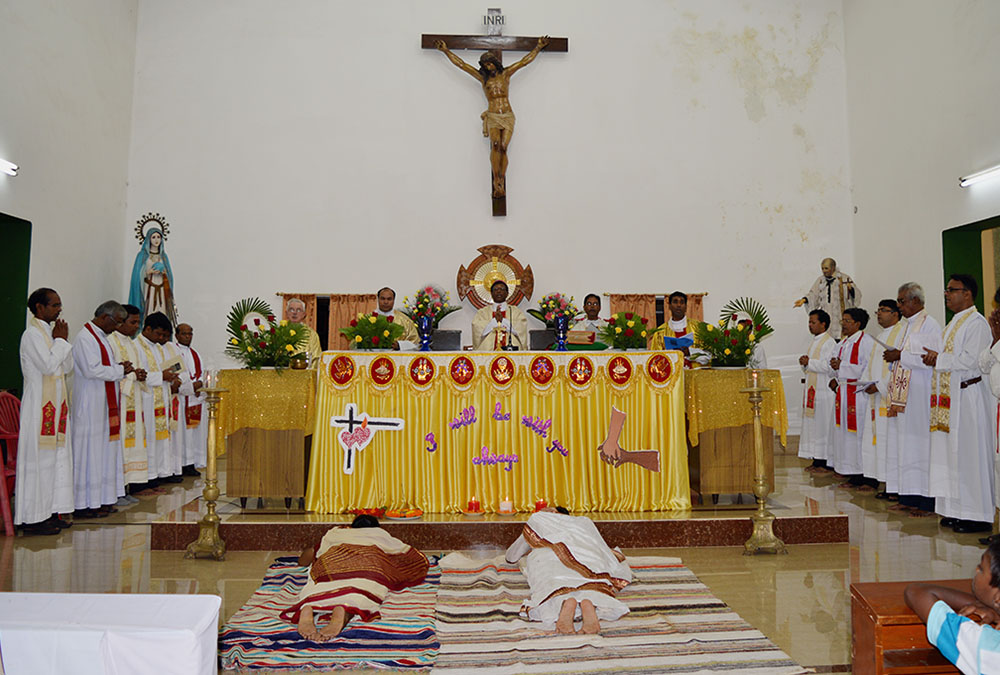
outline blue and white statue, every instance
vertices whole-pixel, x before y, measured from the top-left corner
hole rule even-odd
[[[130,283],[129,304],[139,307],[142,319],[155,312],[163,312],[170,320],[172,325],[177,325],[177,315],[173,291],[173,276],[168,256],[165,251],[165,234],[168,226],[163,218],[149,214],[140,220],[136,232],[142,244],[134,263]]]

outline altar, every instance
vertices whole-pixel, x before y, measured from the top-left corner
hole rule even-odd
[[[486,512],[497,512],[504,501],[519,511],[531,510],[539,499],[577,512],[682,510],[690,508],[682,360],[680,352],[414,352],[324,352],[318,370],[314,432],[305,508],[320,513],[341,513],[351,509],[387,506],[391,508],[415,507],[427,512],[460,512],[474,496]],[[630,463],[615,467],[601,460],[598,446],[617,440],[624,450],[653,450],[659,453],[659,472]],[[626,415],[619,435],[609,440],[609,423],[613,408]]]

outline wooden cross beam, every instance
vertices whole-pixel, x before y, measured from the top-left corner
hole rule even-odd
[[[551,52],[568,52],[568,38],[545,38],[505,36],[500,33],[504,18],[498,9],[489,9],[484,21],[488,29],[489,35],[464,35],[422,34],[421,39],[421,49],[443,49],[453,64],[480,81],[487,98],[489,109],[484,114],[484,134],[491,139],[491,187],[493,216],[506,216],[506,150],[512,134],[514,121],[507,96],[509,76],[531,61],[541,48]],[[509,72],[498,73],[479,70],[449,52],[454,49],[489,51],[503,69],[502,57],[503,51],[525,51],[530,53],[524,59],[512,65]],[[489,75],[488,81],[483,73]]]

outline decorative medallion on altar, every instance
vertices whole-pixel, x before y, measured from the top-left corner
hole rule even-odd
[[[621,387],[627,384],[632,377],[634,369],[630,360],[625,356],[618,355],[609,360],[607,364],[607,373],[608,377],[614,385]]]
[[[551,382],[555,374],[555,365],[552,359],[548,356],[543,354],[534,357],[530,363],[529,368],[529,373],[532,380],[536,385],[545,386]]]
[[[329,373],[330,378],[337,387],[342,388],[349,384],[355,375],[356,369],[355,363],[351,357],[344,355],[339,355],[332,360],[330,364]]]
[[[669,380],[672,372],[672,366],[669,358],[663,354],[656,354],[649,357],[646,364],[646,371],[649,378],[652,382],[658,385],[663,385]]]
[[[435,374],[435,366],[432,360],[425,356],[418,356],[410,362],[408,370],[411,381],[419,388],[425,388],[429,387]]]
[[[568,362],[566,373],[570,380],[571,384],[575,388],[586,387],[592,380],[594,373],[594,364],[588,357],[582,356],[576,356]]]
[[[391,358],[384,356],[378,356],[369,364],[369,375],[373,383],[379,386],[386,386],[392,381],[396,373],[396,368],[395,364]]]
[[[449,375],[453,383],[461,390],[469,388],[476,373],[476,366],[468,356],[460,355],[453,358],[450,363],[448,369]]]
[[[506,282],[510,293],[508,304],[518,305],[522,299],[530,299],[533,292],[533,275],[530,265],[522,267],[519,261],[509,254],[513,249],[503,245],[495,244],[481,247],[477,250],[482,254],[470,263],[468,269],[464,266],[460,266],[457,276],[457,290],[461,299],[467,298],[478,310],[493,302],[490,293],[490,286],[498,280]]]
[[[506,388],[510,385],[516,374],[516,366],[511,358],[503,354],[497,356],[491,361],[488,369],[491,380],[497,385],[502,388]]]

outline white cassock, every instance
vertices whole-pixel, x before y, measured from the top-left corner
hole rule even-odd
[[[987,321],[973,306],[954,315],[943,332],[944,348],[938,353],[933,377],[931,403],[931,463],[930,482],[931,496],[936,497],[936,512],[946,517],[992,523],[994,515],[994,441],[996,437],[994,417],[996,402],[979,368],[979,356],[992,343],[992,334]]]
[[[183,466],[205,467],[207,460],[207,411],[204,394],[194,395],[193,382],[202,379],[203,367],[201,358],[196,349],[178,343],[174,345],[184,360],[186,372],[178,397],[179,403],[179,425],[177,437],[181,444],[181,460]]]
[[[933,369],[923,363],[924,347],[940,353],[942,345],[940,324],[924,310],[904,320],[905,324],[901,347],[901,358],[892,368],[902,367],[910,371],[910,381],[906,406],[904,411],[888,419],[889,454],[895,456],[899,483],[891,487],[887,479],[886,491],[903,495],[917,495],[929,497],[930,443],[930,400]],[[887,468],[887,475],[891,478],[894,470]]]
[[[804,374],[802,428],[800,433],[798,454],[799,458],[825,460],[829,458],[832,442],[835,394],[828,386],[834,374],[829,363],[837,348],[837,344],[828,331],[813,337],[806,354],[809,358],[808,364],[802,368]]]
[[[172,414],[172,396],[170,384],[164,381],[162,376],[163,364],[170,358],[164,352],[163,346],[153,342],[141,334],[135,340],[141,366],[147,373],[146,381],[141,384],[142,402],[148,459],[148,480],[163,478],[181,473],[179,448],[175,448],[171,438]]]
[[[73,461],[68,414],[68,397],[65,376],[73,372],[72,347],[64,338],[51,338],[52,325],[32,317],[20,341],[20,361],[24,384],[21,402],[14,500],[14,521],[15,525],[32,524],[46,520],[55,513],[71,513],[74,509],[73,486]]]
[[[488,305],[477,312],[472,323],[472,337],[474,349],[478,351],[494,351],[502,349],[504,345],[512,344],[518,347],[522,351],[526,349],[527,329],[527,318],[523,311],[506,303]],[[503,313],[503,317],[498,321],[493,315],[498,309]]]
[[[74,378],[71,417],[75,504],[76,509],[91,509],[114,504],[124,493],[122,444],[120,438],[121,417],[118,406],[119,396],[118,382],[124,377],[124,367],[115,362],[108,335],[91,321],[73,339]],[[117,419],[109,420],[112,399]]]
[[[122,419],[123,470],[124,480],[127,485],[144,483],[148,481],[148,462],[141,395],[138,381],[134,371],[119,382],[120,398],[120,407]],[[134,340],[116,331],[109,337],[114,353],[116,362],[128,361],[134,364],[136,368],[141,368],[141,362]]]
[[[995,398],[1000,398],[1000,341],[980,353],[979,360],[980,369],[988,381],[991,392]],[[1000,490],[1000,478],[997,474],[1000,469],[1000,428],[993,439],[994,457],[994,477],[995,493]],[[991,413],[995,429],[1000,425],[1000,402]],[[1000,495],[996,495],[996,501],[1000,505]]]
[[[805,297],[805,310],[809,312],[818,309],[826,311],[831,318],[830,333],[836,339],[840,339],[841,335],[840,319],[845,309],[859,306],[861,296],[860,290],[850,277],[838,270],[832,277],[819,276]]]
[[[863,390],[871,382],[865,382],[862,378],[867,368],[875,344],[873,339],[861,330],[838,343],[836,355],[840,360],[840,367],[836,373],[839,386],[835,403],[832,463],[838,473],[845,475],[863,474],[862,443],[865,425],[868,420],[869,397]]]
[[[865,466],[864,475],[882,481],[888,482],[888,470],[891,466],[894,475],[892,481],[894,485],[898,485],[898,462],[894,453],[889,459],[888,426],[887,410],[888,400],[887,396],[890,371],[889,364],[883,359],[885,348],[876,342],[863,380],[874,382],[879,392],[869,396],[869,419],[865,427],[863,445]],[[895,348],[901,344],[906,322],[900,321],[879,333],[878,341]]]

